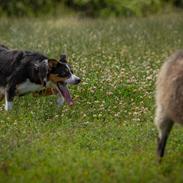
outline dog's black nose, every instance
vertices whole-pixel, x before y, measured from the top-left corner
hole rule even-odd
[[[76,84],[78,84],[82,81],[81,80],[80,78],[76,80]]]

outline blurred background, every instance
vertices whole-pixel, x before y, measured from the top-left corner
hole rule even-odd
[[[38,16],[56,16],[73,15],[77,14],[81,16],[86,16],[95,18],[96,17],[111,17],[109,16],[116,17],[123,16],[127,17],[132,16],[145,16],[153,14],[162,13],[167,13],[173,11],[181,11],[183,7],[183,0],[7,0],[0,0],[0,16],[14,16],[18,17],[27,16],[37,17]]]

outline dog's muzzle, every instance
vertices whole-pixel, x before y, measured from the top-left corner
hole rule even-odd
[[[81,79],[75,75],[73,74],[72,73],[71,77],[66,80],[65,81],[66,84],[79,84],[81,81]]]

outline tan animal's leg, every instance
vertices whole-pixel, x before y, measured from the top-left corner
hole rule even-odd
[[[160,106],[158,106],[156,110],[155,123],[157,127],[159,133],[157,145],[157,152],[159,159],[160,161],[161,159],[164,155],[165,148],[167,140],[174,123],[166,114],[162,107]]]

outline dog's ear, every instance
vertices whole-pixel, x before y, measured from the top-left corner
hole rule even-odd
[[[57,60],[53,59],[48,59],[48,66],[49,70],[51,70],[55,67],[57,66],[58,62]]]
[[[47,83],[47,79],[49,70],[48,61],[46,58],[44,61],[43,59],[43,61],[39,63],[39,70],[38,68],[39,72],[38,70],[39,74],[38,72],[39,78],[43,86],[45,87]]]
[[[39,69],[40,64],[36,63],[34,63],[34,68],[37,72]]]
[[[65,63],[67,63],[67,58],[66,54],[61,54],[60,59],[59,61]]]
[[[46,86],[48,74],[49,70],[48,61],[47,59],[44,60],[35,62],[34,65],[34,70],[38,78],[43,86]]]

